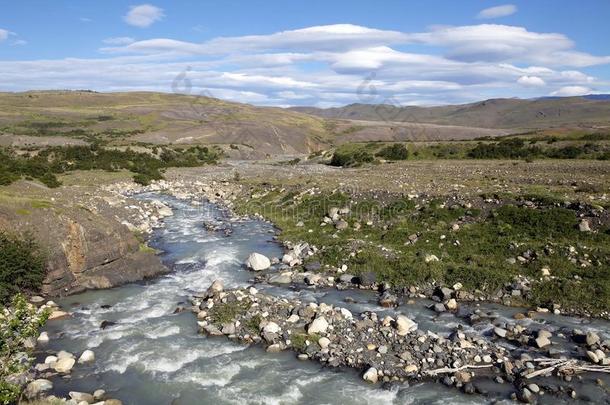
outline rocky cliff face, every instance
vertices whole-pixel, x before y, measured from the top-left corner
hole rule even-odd
[[[132,231],[125,225],[127,216],[125,206],[112,205],[102,198],[88,198],[83,195],[78,196],[73,190],[61,190],[55,197],[44,199],[20,197],[0,200],[0,228],[21,232],[26,231],[32,232],[45,251],[48,259],[48,272],[41,292],[52,296],[65,295],[89,289],[106,288],[151,277],[167,271],[155,254],[146,249],[141,249],[141,244]]]

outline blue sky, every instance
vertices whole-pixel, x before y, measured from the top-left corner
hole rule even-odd
[[[36,89],[90,89],[100,91],[147,90],[199,94],[262,105],[313,105],[325,107],[358,102],[381,102],[405,105],[432,105],[469,102],[492,97],[518,97],[561,96],[610,92],[610,23],[610,2],[605,0],[575,2],[566,0],[502,1],[447,0],[409,1],[245,1],[229,0],[132,2],[107,0],[67,1],[21,1],[2,1],[0,20],[0,91],[18,91]]]

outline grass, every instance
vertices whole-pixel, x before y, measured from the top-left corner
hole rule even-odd
[[[299,194],[295,188],[284,190],[271,188],[258,199],[240,203],[240,210],[246,213],[259,212],[282,229],[281,239],[293,241],[306,241],[322,249],[311,259],[320,261],[324,265],[336,267],[346,264],[350,273],[374,272],[379,280],[398,286],[423,285],[430,283],[449,285],[460,282],[470,291],[478,290],[491,295],[518,275],[525,275],[534,280],[540,279],[540,269],[547,265],[556,279],[535,284],[531,295],[525,298],[525,304],[542,305],[558,301],[566,308],[598,314],[610,310],[610,234],[605,229],[592,233],[578,231],[576,212],[564,207],[563,201],[543,195],[512,196],[512,200],[534,199],[542,205],[536,209],[513,205],[506,200],[499,207],[495,205],[483,209],[467,208],[459,204],[445,204],[442,198],[418,202],[395,195],[384,200],[368,196],[354,196],[338,193],[321,193],[313,196]],[[350,225],[348,229],[337,232],[333,225],[319,226],[330,207],[351,206],[351,214],[345,218]],[[521,255],[528,251],[533,252],[535,259],[525,264],[512,264],[507,260]],[[436,255],[440,261],[425,263],[426,255]],[[417,242],[407,243],[410,235],[418,235]],[[460,223],[460,229],[455,231],[450,228],[453,223]],[[360,230],[353,229],[356,222],[362,226]],[[303,227],[296,227],[298,221],[305,223]],[[570,246],[578,253],[570,253]],[[571,291],[576,285],[578,291]]]
[[[209,314],[214,324],[220,325],[228,323],[233,322],[238,315],[248,310],[251,304],[245,300],[240,302],[239,301],[223,303],[216,304],[215,306],[210,309]]]
[[[317,344],[318,340],[320,339],[320,335],[316,334],[309,335],[304,333],[298,333],[291,336],[290,340],[293,347],[297,350],[301,352],[305,352],[308,346],[307,344],[308,340],[310,344]]]

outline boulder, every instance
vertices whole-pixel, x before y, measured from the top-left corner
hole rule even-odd
[[[587,332],[586,336],[585,341],[588,346],[592,346],[598,343],[599,343],[600,340],[599,335],[594,332]]]
[[[106,394],[105,390],[101,389],[95,390],[93,394],[94,400],[98,401],[103,400]]]
[[[33,399],[37,398],[46,392],[51,390],[54,387],[51,381],[44,379],[38,379],[29,383],[26,388],[24,392],[25,396],[29,399]]]
[[[69,394],[70,398],[76,401],[77,403],[84,402],[91,404],[91,403],[95,402],[94,396],[88,393],[74,391],[70,391]]]
[[[447,309],[452,311],[457,309],[458,305],[457,306],[457,301],[453,298],[452,298],[448,300],[445,306],[446,306]]]
[[[42,344],[50,342],[49,341],[49,337],[47,332],[42,332],[37,339],[37,342]]]
[[[282,263],[286,264],[290,265],[289,264],[295,260],[295,258],[292,254],[288,253],[287,253],[283,255],[282,259]]]
[[[209,297],[213,296],[218,293],[222,292],[224,290],[224,286],[222,280],[218,279],[216,279],[207,290],[207,296]]]
[[[551,341],[545,336],[540,336],[535,339],[535,343],[538,348],[542,348],[547,346],[551,344]]]
[[[49,321],[63,319],[69,316],[69,313],[59,310],[56,310],[52,311],[48,318]]]
[[[275,333],[275,334],[279,333],[281,329],[278,324],[277,324],[274,322],[268,322],[263,328],[263,332],[266,333]]]
[[[95,355],[93,351],[89,350],[85,350],[81,355],[78,360],[78,363],[82,364],[85,363],[91,363],[95,361]]]
[[[338,230],[343,230],[348,228],[348,224],[346,221],[342,220],[338,220],[335,224],[335,228]]]
[[[376,368],[372,367],[371,367],[363,374],[362,378],[366,381],[372,383],[377,383],[378,381],[378,372]]]
[[[396,326],[397,334],[401,336],[404,336],[413,331],[417,329],[417,323],[403,315],[398,315],[395,322]]]
[[[268,269],[271,265],[270,259],[260,253],[252,252],[246,261],[246,266],[252,270],[256,271],[260,271]]]
[[[323,337],[318,340],[318,344],[322,349],[326,348],[330,345],[331,341],[327,337]]]
[[[292,281],[292,272],[283,272],[285,273],[276,274],[272,275],[269,279],[269,283],[280,284],[290,284]]]
[[[328,328],[329,325],[325,317],[322,316],[315,319],[310,324],[307,330],[307,334],[325,333]]]
[[[578,227],[579,231],[584,232],[591,232],[590,224],[588,220],[587,219],[583,219],[579,222]]]
[[[65,357],[63,358],[59,358],[55,363],[53,366],[54,370],[58,372],[59,373],[69,373],[72,369],[74,365],[76,362],[74,358]]]
[[[75,358],[75,357],[72,353],[62,350],[57,353],[57,357],[58,359],[69,358]]]
[[[379,298],[378,302],[381,306],[386,307],[394,307],[398,305],[398,297],[388,291],[384,291],[380,297]]]
[[[499,327],[495,327],[493,331],[495,335],[496,335],[502,338],[506,337],[507,333],[508,332],[504,329]]]
[[[418,367],[418,366],[414,364],[410,364],[406,366],[405,367],[404,369],[407,374],[412,374],[417,372],[419,368]]]

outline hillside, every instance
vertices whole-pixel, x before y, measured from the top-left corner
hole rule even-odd
[[[315,150],[328,143],[323,119],[278,108],[257,107],[205,97],[147,92],[109,93],[100,93],[85,91],[46,91],[44,92],[0,93],[0,145],[33,146],[88,143],[98,142],[111,146],[133,145],[138,143],[191,145],[202,144],[215,144],[224,146],[226,150],[237,157],[260,157],[269,154],[283,154],[306,153]]]
[[[49,146],[97,144],[117,148],[163,145],[169,145],[173,148],[198,145],[218,145],[230,158],[253,159],[271,156],[305,154],[351,142],[390,141],[430,141],[469,140],[482,137],[495,137],[534,129],[602,126],[610,124],[610,101],[602,97],[549,98],[533,100],[497,99],[464,105],[433,107],[402,107],[357,104],[333,109],[298,108],[288,109],[255,106],[206,97],[148,92],[100,93],[88,91],[40,91],[19,93],[0,93],[0,146],[13,146],[21,150]]]
[[[610,101],[605,97],[576,97],[525,99],[492,99],[469,104],[431,107],[355,104],[337,108],[321,109],[309,107],[296,107],[291,110],[327,118],[374,121],[421,123],[500,129],[517,129],[524,130],[566,126],[577,127],[605,126],[610,125]]]

